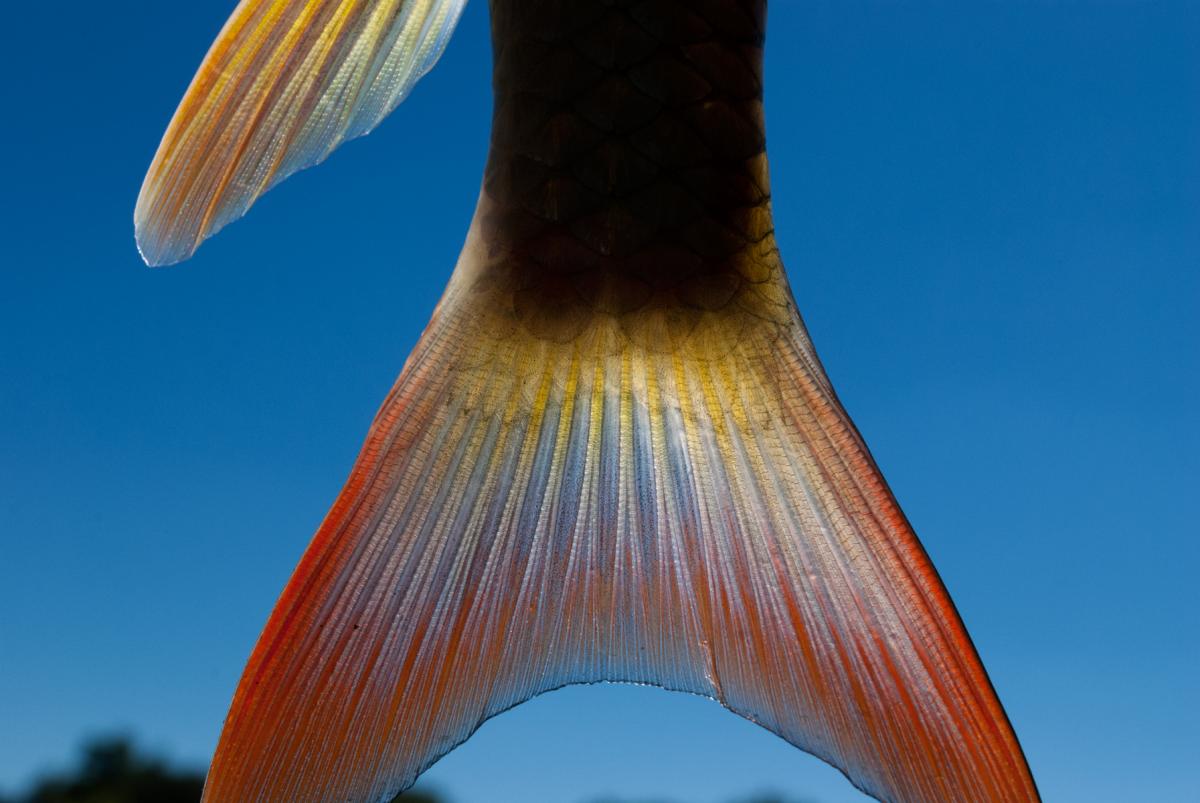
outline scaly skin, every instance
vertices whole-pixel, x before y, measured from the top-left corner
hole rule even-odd
[[[616,317],[629,336],[646,347],[662,341],[661,322],[674,329],[695,327],[700,319],[750,313],[781,324],[793,317],[782,301],[790,298],[773,236],[762,100],[762,61],[766,7],[764,1],[680,3],[674,0],[611,3],[492,1],[495,115],[477,229],[487,245],[489,282],[512,288],[511,299],[496,298],[534,335],[562,343],[578,335],[596,312]]]

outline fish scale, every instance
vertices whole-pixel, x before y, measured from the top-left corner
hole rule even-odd
[[[600,311],[619,315],[650,307],[713,311],[750,305],[765,318],[779,320],[778,310],[758,302],[751,285],[767,282],[784,283],[771,221],[762,97],[765,2],[683,4],[666,0],[613,3],[492,1],[495,105],[492,139],[480,209],[480,226],[493,257],[489,269],[510,274],[502,283],[514,288],[512,308],[564,309],[574,316]],[[542,319],[535,334],[554,334]]]

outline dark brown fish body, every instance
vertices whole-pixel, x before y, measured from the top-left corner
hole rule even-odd
[[[567,319],[531,324],[553,339],[573,336],[593,310],[622,315],[645,308],[674,309],[683,317],[752,303],[754,285],[783,286],[784,279],[773,237],[762,98],[766,0],[703,2],[665,0],[607,3],[566,0],[492,0],[495,116],[479,220],[497,269],[512,273],[515,312],[557,310]],[[766,318],[780,318],[779,310],[763,310]]]

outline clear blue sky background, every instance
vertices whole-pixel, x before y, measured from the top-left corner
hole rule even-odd
[[[778,227],[793,284],[831,375],[951,589],[1013,720],[1047,801],[1194,801],[1200,755],[1198,672],[1200,520],[1200,4],[1192,2],[772,2],[767,105]],[[476,197],[491,111],[486,3],[474,0],[442,64],[380,131],[278,189],[185,266],[152,272],[138,262],[130,216],[140,181],[174,106],[233,2],[67,2],[13,5],[0,61],[5,164],[0,199],[0,789],[13,792],[39,770],[64,763],[84,736],[122,728],[181,762],[206,763],[242,665],[277,594],[348,471],[369,421],[427,318],[453,263]],[[459,803],[581,803],[608,792],[626,799],[716,803],[764,789],[823,803],[862,800],[837,773],[706,701],[648,689],[599,687],[556,692],[495,720],[427,775]]]

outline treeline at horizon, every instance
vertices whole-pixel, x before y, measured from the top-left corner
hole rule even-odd
[[[205,775],[199,770],[178,767],[161,758],[142,751],[127,736],[107,736],[92,740],[85,744],[75,765],[68,770],[46,774],[35,780],[28,790],[14,797],[0,794],[0,803],[200,803]],[[456,800],[431,790],[415,789],[400,795],[392,803],[480,803]],[[733,801],[729,803],[816,803],[811,800],[800,800],[760,795]],[[686,801],[668,799],[631,799],[599,798],[592,803],[690,803]]]

